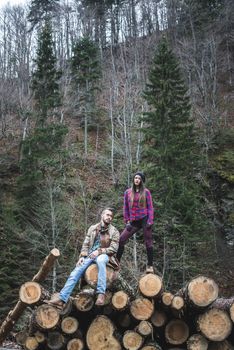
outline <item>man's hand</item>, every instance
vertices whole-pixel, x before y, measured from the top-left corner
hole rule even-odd
[[[85,257],[84,259],[84,257],[80,257],[76,265],[77,267],[82,265],[84,262]]]
[[[98,250],[96,250],[92,252],[89,256],[91,259],[95,259],[99,254]]]

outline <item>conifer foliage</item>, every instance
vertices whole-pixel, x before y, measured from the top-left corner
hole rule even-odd
[[[53,49],[52,30],[51,25],[49,20],[46,20],[39,37],[38,42],[37,56],[35,61],[36,65],[36,69],[33,73],[32,85],[32,89],[34,93],[34,98],[36,102],[37,114],[37,126],[43,126],[48,116],[48,112],[52,109],[58,107],[60,103],[59,80],[61,73],[56,68],[56,58]]]
[[[96,124],[97,120],[96,116],[98,113],[96,106],[96,93],[99,88],[98,84],[100,80],[101,73],[98,48],[94,42],[85,36],[76,42],[73,48],[73,52],[71,62],[71,68],[72,96],[75,102],[74,103],[75,107],[77,107],[81,116],[82,114],[84,125],[85,142],[84,146],[85,150],[85,154],[87,155],[87,134],[88,126]]]
[[[189,99],[176,57],[173,53],[165,38],[159,44],[149,75],[149,81],[146,88],[145,97],[149,105],[150,111],[144,114],[144,161],[152,182],[151,186],[155,191],[158,202],[159,210],[157,214],[159,218],[157,228],[160,242],[164,242],[160,233],[166,236],[164,243],[168,244],[167,255],[171,269],[181,269],[183,279],[193,264],[191,257],[192,252],[196,254],[193,244],[204,239],[205,227],[206,220],[204,219],[201,192],[194,175],[199,172],[198,155],[194,126],[192,120]],[[187,271],[184,270],[187,265]]]

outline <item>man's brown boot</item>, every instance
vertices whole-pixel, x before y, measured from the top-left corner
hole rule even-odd
[[[105,294],[98,294],[98,295],[95,305],[99,306],[103,306],[105,302]]]
[[[59,294],[60,293],[55,293],[51,298],[50,300],[44,302],[46,303],[56,307],[57,308],[61,310],[63,307],[65,303],[60,299]]]

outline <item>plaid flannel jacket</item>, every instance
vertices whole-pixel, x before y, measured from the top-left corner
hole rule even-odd
[[[154,210],[152,201],[152,197],[150,192],[146,187],[145,189],[146,199],[146,203],[145,207],[140,207],[139,202],[139,195],[137,192],[134,196],[134,200],[132,205],[131,200],[131,195],[132,189],[130,188],[125,191],[124,196],[124,206],[123,210],[124,220],[126,224],[129,221],[134,221],[139,220],[145,217],[146,216],[148,217],[147,222],[147,224],[151,225],[153,224],[154,216]]]

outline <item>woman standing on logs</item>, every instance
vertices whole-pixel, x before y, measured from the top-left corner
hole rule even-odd
[[[124,219],[126,226],[120,237],[119,248],[117,253],[117,257],[120,262],[120,260],[124,251],[124,246],[128,240],[133,234],[137,232],[142,228],[143,229],[144,239],[146,247],[147,257],[148,262],[147,263],[146,273],[153,273],[153,245],[152,228],[154,216],[154,212],[151,193],[144,185],[145,181],[145,175],[141,172],[137,172],[134,174],[132,187],[126,190],[124,194],[124,205],[123,209]]]
[[[81,250],[80,257],[75,268],[71,273],[64,286],[58,295],[53,296],[47,303],[52,304],[58,307],[62,308],[63,306],[68,300],[75,286],[90,265],[95,262],[98,267],[98,271],[97,292],[98,296],[96,301],[96,305],[103,306],[105,301],[106,281],[106,265],[109,261],[109,259],[115,255],[118,249],[119,241],[119,232],[111,223],[113,219],[113,209],[107,208],[101,213],[101,221],[97,224],[93,225],[90,227],[86,236]]]

